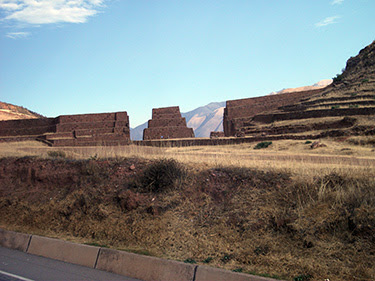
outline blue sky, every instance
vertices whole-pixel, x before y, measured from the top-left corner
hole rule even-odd
[[[249,1],[165,0],[0,0],[0,100],[25,107],[49,117],[67,114],[72,114],[127,111],[130,117],[130,126],[134,127],[150,119],[152,108],[179,105],[183,113],[209,103],[263,95],[285,88],[309,85],[321,80],[331,78],[341,71],[349,57],[357,55],[360,50],[375,39],[375,0],[255,0]]]

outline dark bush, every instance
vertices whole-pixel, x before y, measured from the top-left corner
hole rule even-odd
[[[343,79],[342,74],[337,74],[336,77],[332,78],[333,79],[333,83],[337,83],[342,81]]]
[[[162,159],[150,164],[146,167],[140,180],[142,187],[143,191],[160,192],[173,187],[178,181],[183,179],[186,175],[186,169],[178,162],[172,159]]]
[[[270,144],[271,146],[272,142],[266,141],[262,142],[261,142],[257,144],[254,148],[254,149],[258,149],[267,148]]]

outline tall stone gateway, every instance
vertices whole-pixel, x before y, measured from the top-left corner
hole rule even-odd
[[[185,118],[181,116],[180,110],[178,106],[173,107],[157,108],[152,110],[152,119],[148,121],[148,128],[145,128],[143,132],[143,140],[162,139],[190,138],[194,138],[194,132],[192,128],[187,127]]]

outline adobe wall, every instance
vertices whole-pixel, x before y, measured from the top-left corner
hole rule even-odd
[[[324,89],[317,89],[319,90],[314,90],[298,92],[279,94],[260,97],[243,99],[235,100],[231,100],[226,102],[226,107],[224,110],[224,117],[223,124],[225,136],[233,136],[241,129],[237,126],[241,123],[235,121],[235,119],[242,118],[250,118],[263,112],[275,110],[282,106],[290,105],[309,97],[322,93]]]
[[[148,121],[148,128],[145,128],[143,132],[143,140],[162,139],[190,138],[194,138],[194,132],[192,128],[188,128],[186,124],[186,119],[181,116],[180,110],[178,106],[173,106],[175,107],[157,108],[152,110],[152,119]]]
[[[210,138],[220,138],[225,137],[224,132],[220,131],[212,131],[210,134]]]
[[[157,128],[146,128],[144,131],[144,140],[159,139],[168,139],[187,138],[194,138],[194,132],[192,128],[182,127],[159,127]]]
[[[353,116],[360,115],[375,115],[375,108],[346,108],[342,109],[333,109],[311,110],[307,111],[286,113],[270,114],[258,115],[253,118],[254,121],[262,123],[271,123],[275,121],[289,120],[300,119],[317,118],[328,117]]]
[[[172,106],[174,107],[156,108],[152,109],[152,119],[158,119],[163,117],[161,116],[179,116],[181,117],[179,106]]]
[[[156,119],[152,119],[148,121],[148,128],[157,127],[185,127],[186,125],[186,119],[184,118],[179,117],[177,118],[170,118]]]
[[[14,141],[33,138],[44,141],[54,146],[77,145],[129,144],[130,140],[130,135],[129,118],[126,112],[117,112],[115,113],[87,114],[75,115],[64,115],[53,118],[29,119],[4,121],[0,121],[0,141]]]
[[[55,118],[42,118],[38,119],[24,119],[14,120],[0,121],[0,136],[12,136],[33,135],[37,135],[55,131],[55,125],[56,123]]]

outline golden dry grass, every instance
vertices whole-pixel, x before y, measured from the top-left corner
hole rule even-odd
[[[147,147],[132,145],[127,146],[91,147],[69,147],[53,148],[39,142],[30,141],[26,142],[0,143],[0,157],[14,157],[32,156],[49,157],[47,152],[56,151],[64,151],[67,157],[73,159],[86,159],[91,158],[95,159],[132,157],[149,159],[172,158],[200,169],[218,166],[230,166],[263,169],[279,169],[297,174],[326,174],[332,171],[350,171],[354,173],[371,173],[375,171],[375,148],[371,145],[356,145],[360,140],[364,140],[368,143],[375,139],[374,137],[352,137],[345,141],[338,141],[331,139],[321,140],[327,146],[312,150],[305,141],[287,140],[274,141],[267,149],[254,150],[255,143],[215,146],[197,146],[174,148]],[[349,141],[353,138],[357,141]]]

